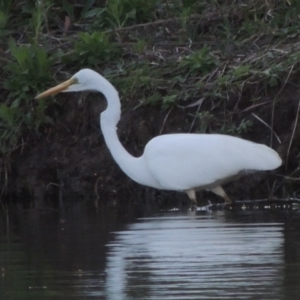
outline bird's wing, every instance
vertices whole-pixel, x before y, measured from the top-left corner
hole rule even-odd
[[[281,160],[276,152],[267,146],[255,143],[238,138],[226,135],[186,134],[171,134],[159,136],[151,140],[145,147],[144,157],[150,171],[157,181],[167,189],[174,190],[186,190],[192,188],[208,185],[235,175],[244,170],[269,170],[277,168],[281,164]]]

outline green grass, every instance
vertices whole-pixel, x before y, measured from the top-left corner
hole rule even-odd
[[[197,120],[196,132],[221,132],[239,135],[251,131],[254,125],[250,116],[241,116],[239,120],[232,118],[232,114],[263,101],[272,89],[278,91],[299,74],[300,68],[300,47],[298,35],[300,31],[300,2],[295,0],[271,1],[250,0],[238,1],[179,0],[169,1],[156,0],[60,1],[17,1],[0,0],[0,40],[1,60],[0,71],[2,75],[0,115],[0,151],[2,156],[18,148],[28,133],[37,134],[45,124],[51,123],[55,112],[48,115],[50,102],[32,100],[37,93],[54,84],[54,78],[59,78],[64,72],[73,73],[84,67],[90,67],[104,74],[118,89],[125,105],[131,101],[137,101],[139,105],[159,108],[163,112],[174,107],[188,107],[203,98],[201,111],[197,110],[200,105],[195,105],[194,110],[186,112],[187,119]]]
[[[83,32],[78,32],[78,39],[75,40],[74,45],[74,51],[73,55],[67,56],[64,61],[65,62],[70,65],[74,65],[74,63],[79,67],[87,67],[94,68],[98,65],[104,65],[111,61],[120,58],[121,48],[117,43],[110,41],[109,36],[104,32],[96,31],[90,34]]]

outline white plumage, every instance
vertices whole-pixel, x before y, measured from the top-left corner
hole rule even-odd
[[[160,185],[169,190],[183,190],[210,185],[217,181],[226,181],[226,179],[246,170],[267,170],[274,169],[280,166],[281,160],[276,152],[270,148],[264,145],[255,143],[232,136],[215,134],[169,134],[156,137],[147,143],[143,156],[147,162],[149,169]]]

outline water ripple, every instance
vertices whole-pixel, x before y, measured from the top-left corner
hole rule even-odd
[[[140,219],[137,223],[129,225],[127,230],[115,233],[114,241],[106,245],[109,250],[106,269],[106,294],[109,299],[234,299],[280,299],[283,276],[283,223],[256,223],[252,224],[228,223],[221,219],[215,219],[208,216],[175,216]]]

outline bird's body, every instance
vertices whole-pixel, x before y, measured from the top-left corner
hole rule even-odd
[[[216,134],[170,134],[158,136],[153,139],[146,145],[144,153],[142,157],[146,162],[151,173],[165,190],[179,190],[183,191],[195,188],[199,190],[210,186],[214,187],[216,182],[226,182],[228,178],[234,177],[244,170],[268,170],[271,164],[276,165],[269,156],[274,155],[274,151],[265,145],[258,144],[232,136]],[[206,158],[202,161],[195,161],[195,157]],[[251,151],[252,155],[250,157],[247,151]]]
[[[225,183],[250,170],[259,171],[272,170],[280,166],[282,162],[278,154],[272,149],[264,145],[255,143],[239,138],[227,135],[215,134],[168,134],[155,137],[147,143],[143,155],[139,157],[134,157],[127,152],[118,139],[116,127],[121,115],[121,107],[118,92],[106,79],[99,74],[89,69],[84,69],[75,74],[71,79],[37,96],[38,99],[59,92],[90,90],[95,90],[104,94],[108,103],[107,109],[101,114],[100,125],[107,145],[113,157],[122,170],[132,179],[140,184],[159,189],[181,191],[185,191],[193,201],[196,201],[195,191],[209,189],[229,202],[230,200],[220,185]]]

